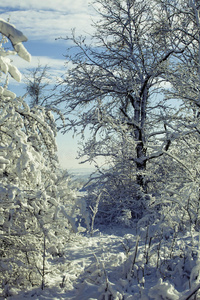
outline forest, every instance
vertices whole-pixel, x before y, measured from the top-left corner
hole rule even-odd
[[[20,83],[22,75],[10,57],[16,55],[30,63],[31,56],[24,46],[28,38],[10,22],[0,19],[1,42],[0,47],[0,66],[1,76],[0,99],[0,299],[21,300],[25,299],[112,300],[176,300],[200,299],[200,242],[199,237],[200,219],[200,0],[95,0],[93,6],[98,17],[92,24],[94,30],[91,35],[77,36],[75,30],[66,38],[70,45],[65,54],[65,70],[47,96],[45,92],[48,78],[47,66],[41,66],[30,72],[24,97],[18,96],[8,88],[10,77]],[[76,179],[60,166],[57,153],[56,136],[58,132],[66,133],[70,132],[79,138],[79,158],[94,165],[94,172],[84,180]]]

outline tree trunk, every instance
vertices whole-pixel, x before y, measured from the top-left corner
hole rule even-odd
[[[145,87],[140,97],[139,96],[136,102],[134,114],[134,118],[135,122],[139,125],[134,131],[135,135],[135,140],[137,144],[136,149],[136,154],[137,160],[136,165],[137,175],[136,179],[137,183],[142,189],[146,194],[147,190],[147,186],[145,177],[144,172],[146,169],[146,159],[144,159],[146,156],[144,129],[146,120],[146,105],[148,97],[148,91],[147,87]]]
[[[142,189],[146,194],[147,191],[147,186],[144,171],[145,173],[146,167],[146,160],[144,160],[144,157],[146,153],[146,149],[145,151],[144,147],[142,140],[141,142],[138,142],[138,144],[136,148],[137,156],[137,161],[136,165],[137,175],[136,179],[137,183]]]

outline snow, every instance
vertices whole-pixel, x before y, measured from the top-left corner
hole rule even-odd
[[[21,80],[21,74],[17,68],[11,64],[11,60],[9,58],[5,57],[0,57],[0,68],[5,74],[9,73],[16,81],[20,82]]]
[[[153,299],[158,300],[166,299],[173,300],[178,300],[180,299],[180,295],[175,289],[173,285],[168,282],[162,282],[164,281],[160,278],[157,284],[149,290],[151,291],[147,294]]]
[[[12,54],[16,54],[16,53],[23,59],[29,62],[31,61],[31,56],[26,49],[22,43],[27,41],[26,35],[25,37],[22,32],[16,29],[14,25],[11,24],[0,18],[0,32],[9,39],[13,46],[15,51],[6,50],[3,48],[1,48],[0,55],[0,70],[6,74],[9,73],[16,81],[20,82],[21,80],[21,74],[17,68],[11,64],[11,60],[7,56]]]
[[[21,208],[34,211],[33,217],[37,216],[35,226],[44,235],[43,264],[47,264],[44,269],[44,275],[37,266],[36,275],[42,275],[45,285],[44,291],[40,287],[35,288],[32,281],[27,277],[27,291],[21,291],[5,282],[2,293],[10,295],[5,299],[16,300],[31,299],[110,300],[132,300],[136,299],[147,300],[187,300],[200,289],[199,234],[189,219],[185,221],[185,231],[181,232],[179,219],[174,211],[168,220],[168,206],[156,214],[149,212],[136,224],[130,221],[132,217],[130,209],[123,209],[119,218],[117,218],[121,225],[114,225],[94,227],[94,220],[97,212],[101,194],[97,195],[96,206],[90,207],[93,217],[89,215],[86,206],[80,199],[76,201],[72,190],[67,191],[64,187],[59,189],[53,184],[57,177],[54,173],[49,180],[38,188],[42,181],[42,171],[46,170],[45,161],[28,139],[22,128],[31,129],[29,138],[36,139],[38,130],[47,148],[51,144],[53,155],[56,148],[54,140],[54,130],[48,126],[44,112],[30,110],[28,106],[18,98],[2,109],[1,123],[5,126],[10,125],[7,132],[11,140],[10,147],[10,159],[6,159],[7,153],[2,145],[0,153],[0,167],[2,174],[6,166],[10,167],[10,173],[16,174],[19,181],[27,180],[27,196],[24,189],[20,192],[18,185],[14,185],[11,177],[10,186],[2,181],[1,194],[1,200],[5,207],[0,210],[0,224],[2,229],[7,228],[8,236],[10,235],[12,225],[17,219],[14,215],[14,210],[21,215]],[[30,55],[21,43],[28,39],[10,23],[0,19],[0,32],[9,38],[16,52],[25,60],[30,61]],[[17,81],[21,81],[21,75],[17,68],[11,64],[11,60],[5,55],[12,52],[1,50],[0,55],[0,68],[4,73],[8,73]],[[195,179],[192,184],[184,186],[184,193],[188,199],[192,198],[192,191],[196,184]],[[6,101],[15,98],[15,94],[0,86],[0,95],[7,97]],[[68,225],[72,226],[70,236],[63,243],[65,247],[64,252],[60,251],[63,237]],[[177,213],[184,209],[183,199],[173,198],[173,205],[179,204],[180,209]],[[174,155],[167,152],[173,159],[183,165],[188,171],[193,181],[193,173]],[[59,226],[44,228],[43,225],[51,224],[52,220],[57,222]],[[75,211],[79,209],[81,216],[81,221],[85,218],[85,224],[81,224]],[[38,189],[33,193],[28,188],[36,188],[30,184],[34,182]],[[26,127],[20,114],[24,117],[28,117]],[[70,196],[69,205],[66,206],[67,192]],[[27,219],[21,228],[25,233]],[[47,249],[45,242],[47,236],[50,243]],[[3,214],[10,209],[6,220]],[[153,156],[160,156],[159,148]],[[58,204],[63,196],[64,205]],[[165,199],[165,203],[171,203],[172,199]],[[11,160],[16,160],[16,166],[11,164]],[[65,218],[58,223],[62,214]],[[18,265],[20,271],[21,262],[19,260]],[[69,221],[65,228],[65,220]],[[37,265],[36,257],[33,264]],[[155,198],[155,208],[158,203]],[[63,224],[63,231],[59,230]],[[6,263],[3,269],[7,270]],[[199,185],[196,192],[198,195]],[[13,255],[17,257],[16,251]],[[6,146],[8,140],[6,136]]]
[[[27,41],[27,37],[23,35],[23,33],[15,28],[15,26],[7,22],[1,18],[0,19],[0,32],[7,37],[11,41],[13,45],[15,45],[22,42],[26,42]]]
[[[182,283],[176,285],[168,280],[163,280],[160,276],[158,271],[155,267],[156,262],[149,267],[144,279],[142,275],[142,268],[145,268],[144,254],[145,250],[144,241],[139,241],[136,229],[117,226],[102,226],[94,230],[94,235],[84,234],[77,234],[73,236],[66,246],[65,256],[61,260],[63,267],[63,272],[59,274],[49,275],[47,279],[47,286],[43,291],[40,289],[33,289],[29,291],[20,292],[15,291],[15,295],[8,297],[9,300],[38,299],[57,299],[80,300],[101,300],[105,299],[124,300],[135,300],[139,299],[144,300],[174,300],[178,299],[185,300],[198,286],[199,282],[192,286],[191,290]],[[137,251],[137,255],[134,268],[132,268],[133,261]],[[138,242],[138,249],[136,250],[137,240]],[[129,271],[134,269],[133,273]],[[193,274],[195,274],[196,266]],[[169,246],[168,251],[171,251]],[[140,260],[143,260],[142,264]]]
[[[66,245],[66,250],[65,259],[68,266],[67,270],[57,278],[51,278],[50,275],[48,279],[50,285],[55,285],[58,287],[49,288],[45,291],[37,290],[33,290],[27,293],[21,293],[8,298],[13,300],[26,299],[45,299],[45,295],[48,295],[48,299],[78,299],[82,300],[95,299],[101,295],[101,291],[104,287],[104,284],[100,281],[103,280],[104,274],[102,274],[102,279],[96,281],[96,277],[98,278],[100,272],[97,267],[98,264],[104,264],[108,274],[112,274],[112,279],[119,280],[116,272],[118,268],[118,264],[123,262],[126,258],[122,244],[124,240],[123,235],[125,232],[129,234],[131,230],[126,228],[122,233],[120,228],[115,228],[115,233],[111,233],[112,230],[104,228],[105,232],[101,232],[96,230],[93,237],[89,235],[82,236],[78,235],[70,241],[68,245]],[[65,276],[65,280],[64,284],[65,286],[64,290],[58,288],[62,281],[64,275]],[[110,283],[111,289],[115,290],[115,284]],[[99,284],[101,284],[101,288],[99,288]],[[39,297],[35,294],[40,294]]]
[[[31,61],[31,56],[25,48],[22,43],[17,43],[19,44],[14,45],[14,48],[20,57],[29,62]]]
[[[8,164],[11,162],[9,160],[4,158],[5,157],[0,156],[0,164]]]

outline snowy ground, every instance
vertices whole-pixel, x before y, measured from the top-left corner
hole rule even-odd
[[[179,256],[171,260],[171,265],[178,265],[173,271],[174,275],[170,275],[172,284],[159,278],[158,269],[155,267],[158,262],[157,256],[148,263],[148,267],[145,269],[145,260],[147,260],[147,246],[143,241],[138,242],[136,233],[132,228],[108,227],[103,227],[94,232],[94,236],[86,235],[76,236],[67,244],[65,257],[60,259],[61,267],[57,273],[55,269],[54,275],[49,274],[46,279],[48,287],[43,291],[40,289],[34,289],[30,291],[18,293],[13,289],[13,296],[6,298],[11,300],[34,299],[46,300],[55,299],[82,300],[101,300],[105,299],[125,300],[150,299],[183,300],[187,299],[187,294],[190,287],[187,287],[186,280],[179,282],[182,275],[184,278]],[[177,291],[174,287],[175,281],[178,286],[182,286],[182,290],[187,292]],[[151,255],[149,254],[149,260],[156,252],[152,250]],[[167,250],[171,251],[169,246]],[[192,287],[196,288],[197,284]],[[137,240],[139,246],[137,247]]]
[[[25,299],[77,299],[84,300],[93,299],[97,299],[103,293],[98,290],[105,278],[105,274],[100,274],[98,268],[98,264],[100,264],[99,268],[101,269],[103,264],[104,264],[107,275],[117,280],[119,279],[117,269],[119,266],[126,258],[124,242],[127,243],[128,239],[133,241],[135,237],[132,232],[134,230],[126,228],[122,230],[119,228],[115,228],[114,233],[112,228],[105,229],[104,227],[103,233],[97,230],[92,237],[88,236],[82,236],[82,237],[69,242],[67,246],[65,260],[66,258],[65,266],[63,269],[63,274],[55,278],[48,277],[48,284],[53,288],[48,287],[46,290],[42,291],[39,288],[34,290],[7,298],[8,299],[16,300]],[[64,286],[64,288],[60,288],[60,284]]]

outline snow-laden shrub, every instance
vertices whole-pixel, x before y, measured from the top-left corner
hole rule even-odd
[[[13,287],[25,289],[29,286],[40,285],[43,289],[46,284],[46,274],[58,271],[54,260],[59,256],[63,255],[63,249],[72,232],[77,232],[76,216],[84,211],[84,205],[80,204],[77,197],[76,190],[69,182],[67,177],[58,173],[58,162],[56,152],[57,148],[55,140],[56,132],[56,125],[52,113],[42,107],[36,107],[30,108],[22,98],[17,98],[15,94],[9,91],[6,85],[0,88],[0,201],[0,281],[2,295],[7,297]],[[11,24],[0,20],[0,31],[10,39],[15,51],[7,51],[0,44],[0,68],[2,72],[8,73],[17,80],[20,81],[20,73],[12,64],[6,55],[18,53],[22,58],[30,60],[30,56],[21,42],[26,41],[26,37]]]
[[[85,188],[85,198],[88,205],[91,209],[91,216],[93,213],[94,208],[98,206],[96,213],[95,220],[96,223],[105,224],[110,224],[114,223],[124,225],[130,227],[139,219],[142,217],[145,212],[149,202],[150,196],[144,193],[141,188],[136,182],[135,172],[134,168],[129,171],[128,172],[124,162],[124,169],[120,169],[119,165],[115,165],[110,167],[109,169],[99,170],[94,174],[93,174],[89,183]]]
[[[199,137],[197,133],[187,134],[187,141],[181,137],[168,152],[157,158],[154,163],[147,165],[146,173],[147,187],[148,194],[142,193],[136,184],[134,170],[130,173],[124,160],[124,164],[126,172],[118,167],[113,167],[102,172],[89,182],[95,184],[88,186],[88,202],[92,208],[92,213],[97,206],[96,218],[96,222],[107,223],[120,222],[125,225],[132,224],[135,216],[137,222],[136,226],[137,232],[140,237],[136,259],[134,259],[135,249],[135,244],[130,249],[126,262],[123,263],[123,272],[121,269],[118,276],[123,280],[124,284],[122,290],[128,294],[127,289],[127,284],[130,289],[130,294],[126,296],[131,296],[131,292],[139,298],[144,290],[143,296],[151,299],[188,299],[187,295],[198,292],[199,284],[198,266],[199,256],[199,163]],[[131,181],[129,175],[132,174]],[[121,293],[121,285],[119,290]]]

